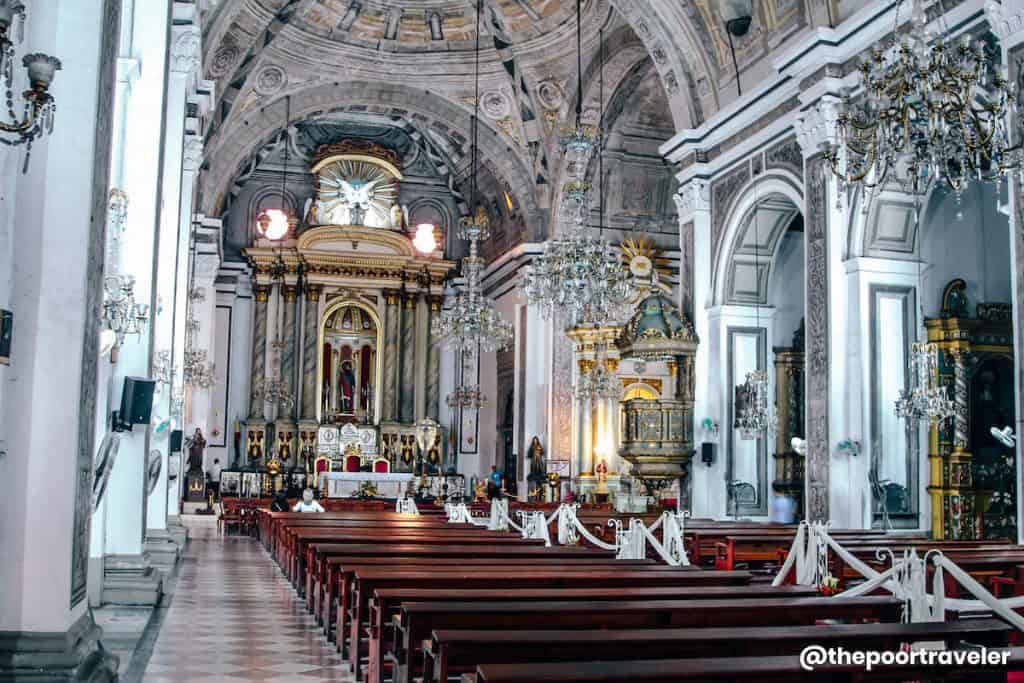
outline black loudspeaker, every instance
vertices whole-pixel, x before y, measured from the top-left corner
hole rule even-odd
[[[181,429],[171,431],[169,443],[169,453],[180,453],[182,449],[183,433]]]
[[[125,377],[123,387],[119,418],[122,425],[129,427],[136,424],[148,424],[151,418],[155,381],[138,377]]]
[[[706,466],[711,466],[714,460],[714,444],[706,442],[701,444],[701,460]]]

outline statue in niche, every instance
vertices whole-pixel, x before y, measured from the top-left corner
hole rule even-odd
[[[354,412],[354,407],[355,377],[352,360],[344,360],[341,364],[339,375],[339,387],[341,391],[341,409],[343,413],[350,413]]]
[[[192,437],[189,446],[189,455],[188,459],[189,471],[197,470],[202,471],[203,467],[203,455],[206,444],[206,441],[199,427],[197,427]]]
[[[408,207],[396,203],[391,206],[390,213],[390,222],[389,227],[394,230],[404,230],[408,228]]]

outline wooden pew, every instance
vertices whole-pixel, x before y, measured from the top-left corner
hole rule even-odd
[[[327,567],[322,585],[314,588],[316,599],[314,610],[320,623],[325,626],[329,640],[333,640],[332,636],[336,618],[336,608],[340,589],[351,577],[351,572],[347,575],[343,570],[351,565],[393,567],[450,567],[473,566],[516,567],[541,567],[559,563],[560,559],[531,556],[488,556],[474,550],[461,557],[388,556],[373,557],[332,556],[323,564]],[[616,560],[610,557],[572,557],[572,566],[597,567],[623,567],[657,565],[656,561],[650,559],[638,560]],[[506,548],[497,548],[500,552]]]
[[[473,671],[480,665],[507,663],[530,663],[599,660],[616,661],[718,657],[722,658],[797,655],[809,642],[827,648],[842,647],[848,650],[898,651],[904,643],[942,641],[950,648],[964,641],[994,649],[1006,647],[1013,628],[999,619],[975,619],[948,623],[890,623],[685,629],[575,630],[435,630],[425,654],[423,683],[446,683],[451,676]]]
[[[768,598],[757,601],[757,610],[751,610],[749,603],[735,600],[703,600],[621,601],[602,603],[560,601],[527,603],[477,602],[406,602],[393,620],[395,648],[387,655],[392,663],[396,683],[411,683],[423,642],[436,629],[533,629],[539,624],[556,629],[741,627],[751,625],[810,625],[821,619],[898,621],[902,604],[891,597],[872,596],[839,600],[828,598]]]
[[[495,590],[491,589],[474,589],[446,590],[415,588],[376,589],[370,605],[368,628],[366,632],[369,642],[368,668],[381,672],[384,666],[383,653],[391,646],[393,633],[389,626],[393,616],[399,613],[402,602],[428,602],[449,599],[460,602],[517,602],[573,601],[606,602],[624,600],[701,600],[724,599],[756,600],[783,597],[815,597],[818,593],[814,588],[805,586],[791,586],[773,587],[762,584],[738,586],[711,586],[693,587],[681,586],[618,588],[564,588],[538,589],[532,588]]]
[[[462,683],[621,683],[625,681],[697,683],[731,681],[756,681],[760,683],[789,683],[793,681],[827,681],[831,683],[858,683],[868,681],[945,680],[972,681],[1005,681],[1007,672],[1024,667],[1024,648],[1011,648],[1007,664],[982,667],[967,665],[919,665],[913,666],[877,665],[868,673],[862,665],[822,665],[807,673],[800,667],[799,656],[788,655],[763,657],[711,658],[657,660],[641,660],[617,662],[591,661],[527,664],[497,664],[478,667],[475,676],[463,676]]]
[[[595,569],[574,568],[570,561],[563,566],[553,565],[544,568],[510,569],[495,571],[486,568],[479,570],[468,568],[442,574],[430,571],[403,570],[399,571],[375,568],[356,570],[344,594],[350,606],[348,613],[340,606],[338,610],[338,638],[340,642],[342,633],[349,633],[349,642],[354,645],[360,643],[360,630],[368,621],[369,602],[376,590],[384,588],[423,587],[454,590],[476,588],[493,589],[499,584],[502,590],[516,588],[560,588],[617,587],[626,588],[637,585],[684,586],[707,586],[740,585],[749,583],[750,575],[745,572],[722,572],[691,570],[680,568],[667,569],[663,566]],[[359,667],[359,647],[349,647],[348,658],[354,671]]]
[[[531,545],[542,547],[544,542],[527,540],[507,534],[503,536],[487,536],[470,531],[439,529],[411,531],[357,528],[347,529],[317,529],[307,530],[303,526],[289,530],[296,540],[288,552],[291,577],[293,583],[301,594],[305,594],[306,582],[306,550],[310,543],[321,542],[334,545],[360,543],[419,543],[432,545],[459,544],[482,542],[489,544],[506,544],[518,546]]]

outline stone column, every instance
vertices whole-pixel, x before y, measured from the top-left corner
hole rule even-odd
[[[258,394],[257,390],[264,382],[266,374],[266,352],[269,298],[271,289],[269,284],[255,283],[253,287],[255,306],[254,310],[251,388],[249,419],[251,423],[265,420],[265,405],[262,395]]]
[[[430,336],[429,332],[430,316],[427,293],[422,293],[417,296],[414,310],[415,328],[415,356],[413,390],[414,396],[414,404],[413,417],[414,421],[418,421],[425,417],[427,413],[428,370],[429,356]]]
[[[301,420],[315,423],[317,419],[320,387],[317,381],[317,371],[320,350],[318,346],[319,330],[319,302],[323,287],[319,285],[306,285],[301,381],[302,389]]]
[[[829,361],[830,355],[828,245],[828,165],[819,153],[805,162],[805,236],[806,272],[806,394],[807,450],[805,458],[806,498],[806,515],[810,521],[829,521],[829,483],[830,467],[829,408],[830,398]]]
[[[384,345],[382,361],[384,387],[383,391],[382,422],[395,422],[398,418],[398,376],[400,367],[398,338],[399,334],[399,322],[400,310],[399,306],[400,292],[392,290],[383,291],[385,302],[385,322]]]
[[[434,319],[440,315],[444,296],[432,295],[429,298],[429,316],[427,324],[428,332],[428,341],[426,381],[426,416],[437,421],[439,418],[440,390],[440,345],[438,341],[429,336],[429,331]]]
[[[403,296],[401,322],[401,342],[399,359],[401,366],[400,389],[399,420],[405,424],[411,424],[414,420],[415,364],[416,360],[415,335],[415,305],[419,294],[410,292],[406,292]]]
[[[0,554],[0,660],[12,679],[71,680],[87,666],[95,680],[113,680],[117,674],[117,657],[98,646],[102,634],[87,611],[86,592],[92,500],[92,464],[97,446],[97,379],[105,228],[111,136],[111,120],[121,2],[31,3],[28,8],[27,36],[12,68],[20,72],[20,51],[39,51],[65,58],[53,89],[59,108],[52,136],[36,139],[26,174],[20,173],[25,148],[8,148],[3,154],[9,172],[0,179],[8,205],[0,232],[14,234],[12,260],[0,259],[0,283],[14,318],[10,366],[0,368],[3,398],[0,426],[3,442],[0,469],[6,490],[0,502],[4,550]]]
[[[281,352],[281,375],[287,381],[293,397],[294,402],[285,415],[279,415],[280,418],[294,419],[297,413],[299,389],[296,380],[296,353],[298,342],[296,324],[296,311],[298,303],[298,291],[296,285],[287,284],[282,287],[282,296],[281,300],[283,305],[281,341],[283,345]]]

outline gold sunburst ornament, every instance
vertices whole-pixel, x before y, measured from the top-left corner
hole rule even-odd
[[[665,281],[671,276],[670,260],[663,256],[663,250],[648,236],[631,236],[620,244],[624,262],[632,275],[639,280],[649,280],[653,274],[657,274],[657,281]]]

